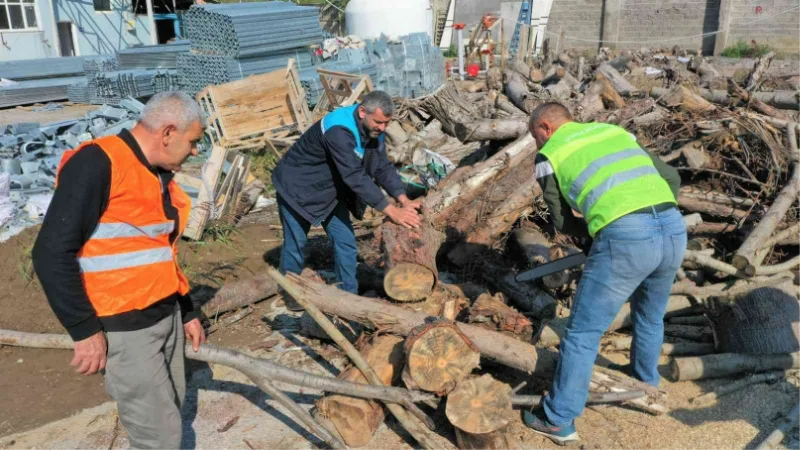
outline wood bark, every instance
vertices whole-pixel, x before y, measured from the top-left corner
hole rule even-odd
[[[511,388],[506,384],[498,381],[488,374],[480,376],[474,376],[463,381],[448,395],[446,407],[446,415],[450,422],[460,430],[475,434],[491,433],[505,427],[509,422],[512,411]]]
[[[463,170],[454,172],[443,180],[436,188],[425,197],[423,208],[429,220],[438,228],[444,226],[450,217],[456,210],[454,206],[467,204],[486,188],[489,182],[494,179],[506,169],[515,166],[520,162],[532,156],[536,149],[535,141],[531,135],[527,133],[485,161]]]
[[[665,336],[676,337],[703,343],[709,343],[713,342],[713,333],[710,326],[697,326],[678,324],[666,324],[664,327],[664,332]]]
[[[706,355],[714,353],[716,347],[711,343],[663,343],[661,349],[661,354],[671,356],[696,355]],[[611,345],[614,350],[623,351],[631,349],[632,341],[632,337],[622,337],[620,338],[615,338],[610,341]]]
[[[693,197],[691,197],[680,194],[678,200],[679,206],[683,209],[688,211],[700,213],[719,218],[740,220],[747,216],[747,211],[735,207]]]
[[[487,249],[511,228],[521,216],[531,213],[534,199],[542,193],[540,186],[532,175],[527,180],[513,191],[510,196],[497,207],[489,213],[488,217],[480,219],[480,224],[467,234],[463,241],[456,245],[448,254],[448,259],[458,266],[462,266],[477,254]]]
[[[299,322],[300,328],[298,332],[302,335],[313,338],[328,341],[332,339],[327,335],[311,317],[305,311],[301,316]],[[330,320],[350,342],[355,343],[364,328],[363,325],[353,321],[347,321],[331,316]]]
[[[520,441],[510,429],[509,425],[491,433],[479,434],[468,433],[457,428],[455,428],[456,441],[459,449],[466,450],[517,450],[523,448]]]
[[[605,105],[600,95],[603,88],[600,82],[594,81],[587,89],[584,96],[578,104],[577,109],[580,119],[585,122],[591,120],[605,109]]]
[[[507,66],[507,70],[509,69],[517,72],[524,76],[528,80],[533,81],[531,74],[532,68],[527,64],[521,61],[514,60]]]
[[[404,346],[406,358],[406,364],[403,373],[403,379],[407,386],[436,393],[443,396],[450,392],[479,365],[480,353],[464,334],[457,327],[454,322],[443,320],[438,320],[415,327],[407,337]]]
[[[735,392],[751,385],[766,382],[772,382],[785,378],[785,372],[773,372],[769,373],[755,374],[728,384],[724,384],[716,388],[711,392],[689,399],[693,405],[706,405],[711,403],[721,397],[730,393]]]
[[[708,87],[711,82],[720,77],[719,72],[701,56],[697,55],[692,57],[688,65],[688,69],[700,75],[702,87]]]
[[[800,109],[800,94],[794,91],[774,91],[772,92],[754,92],[751,96],[767,104],[780,109],[795,110]],[[708,101],[717,104],[725,106],[741,106],[740,99],[731,97],[726,90],[697,89],[698,94]],[[652,98],[657,99],[668,93],[669,89],[656,87],[651,89],[650,94]]]
[[[681,187],[679,194],[681,196],[699,199],[708,201],[724,205],[743,207],[749,207],[755,204],[755,201],[751,199],[730,196],[723,193],[711,191],[700,191],[690,187]]]
[[[340,290],[335,287],[304,279],[294,274],[288,274],[287,278],[305,298],[326,313],[362,323],[368,327],[402,335],[406,335],[415,327],[425,322],[429,316],[384,302],[366,298]],[[555,355],[551,352],[539,352],[534,346],[497,333],[467,324],[457,323],[459,328],[479,350],[482,356],[512,368],[544,377],[552,376],[556,363]],[[616,379],[619,386],[635,385],[640,387],[630,390],[643,389],[648,393],[648,397],[628,402],[631,406],[653,413],[661,413],[663,409],[663,400],[659,391],[641,384],[620,374]],[[597,377],[599,382],[608,377]]]
[[[774,52],[771,51],[760,57],[756,61],[752,70],[744,80],[744,85],[748,91],[753,91],[757,90],[764,72],[768,69],[774,57],[776,56]]]
[[[495,103],[495,106],[498,110],[506,112],[512,115],[512,116],[527,117],[528,113],[520,109],[516,106],[509,100],[507,96],[503,95],[499,95]]]
[[[581,251],[573,247],[569,248],[557,244],[551,243],[540,231],[533,229],[525,229],[519,228],[512,233],[513,241],[521,251],[530,267],[535,267],[569,255]],[[566,269],[559,272],[548,275],[541,278],[542,284],[547,287],[553,289],[561,287],[569,283],[571,271],[570,269]]]
[[[382,247],[386,269],[384,281],[384,291],[393,299],[397,301],[416,301],[423,300],[432,293],[438,279],[438,270],[436,266],[436,255],[444,237],[427,223],[416,229],[409,229],[391,222],[385,222],[381,227]]]
[[[238,280],[224,284],[214,295],[210,300],[201,307],[201,311],[205,317],[213,318],[225,312],[233,310],[259,301],[273,296],[278,293],[278,285],[269,277],[265,275],[258,275],[252,278]]]
[[[614,90],[623,96],[630,96],[638,94],[639,90],[633,84],[628,81],[615,69],[607,63],[603,63],[598,67],[596,72],[602,74],[613,86]]]
[[[482,295],[474,302],[469,311],[469,316],[467,322],[476,326],[501,333],[520,340],[530,344],[533,334],[533,327],[531,321],[525,316],[506,304],[502,294],[491,295],[487,293]]]
[[[503,72],[497,67],[492,67],[487,71],[486,76],[486,85],[489,90],[501,91],[503,87]]]
[[[356,398],[336,394],[324,396],[315,403],[317,407],[323,416],[331,422],[347,445],[351,447],[361,447],[367,445],[384,419],[385,415],[382,405],[375,401]],[[360,350],[367,363],[375,370],[384,385],[390,385],[399,377],[403,363],[403,342],[402,338],[390,335],[382,335],[377,337]],[[369,384],[364,376],[357,367],[351,367],[339,375],[338,379],[345,381],[362,384]]]
[[[728,93],[733,97],[739,98],[745,104],[750,106],[754,109],[761,113],[780,120],[792,120],[791,117],[780,110],[763,102],[755,95],[739,86],[736,82],[731,79],[728,79]]]
[[[532,316],[540,320],[550,319],[554,317],[557,304],[556,300],[544,290],[538,288],[532,284],[523,282],[516,281],[514,274],[502,274],[497,271],[491,271],[493,272],[484,274],[484,279],[505,295],[515,307],[524,312],[528,313]]]
[[[701,315],[696,316],[673,317],[668,319],[667,322],[671,324],[682,325],[706,325],[710,324],[710,320],[707,316]]]
[[[527,121],[509,118],[500,120],[486,119],[476,121],[469,123],[459,123],[455,124],[455,136],[462,142],[516,139],[528,132]]]
[[[710,378],[726,377],[749,372],[759,372],[794,369],[800,368],[800,353],[792,353],[759,355],[751,354],[741,354],[727,353],[704,356],[681,358],[674,358],[670,365],[671,376],[675,381],[696,380]]]
[[[524,76],[515,71],[507,71],[504,73],[505,79],[505,93],[510,100],[515,106],[529,114],[533,112],[538,103],[532,95],[525,80]]]
[[[615,89],[613,84],[602,74],[597,73],[595,82],[600,85],[599,94],[605,105],[609,109],[618,109],[622,108],[626,105],[625,101],[619,93]]]
[[[772,204],[767,212],[751,232],[737,251],[732,260],[732,264],[739,269],[745,269],[752,265],[753,260],[762,243],[769,238],[788,211],[797,201],[800,190],[800,150],[798,150],[797,133],[797,126],[791,123],[787,128],[787,135],[793,164],[792,175]]]
[[[681,107],[691,112],[704,113],[715,110],[715,106],[696,92],[682,85],[677,85],[663,95],[663,101],[666,106],[673,108]],[[660,88],[653,88],[654,91]]]
[[[455,126],[459,123],[470,123],[481,118],[475,107],[464,100],[460,95],[452,83],[447,83],[433,94],[424,99],[421,105],[426,111],[440,121],[442,125],[442,129],[451,135],[455,135]]]

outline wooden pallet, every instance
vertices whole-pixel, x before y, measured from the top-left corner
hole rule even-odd
[[[264,140],[286,130],[297,130],[302,132],[312,124],[312,116],[307,104],[305,90],[302,88],[294,59],[290,59],[287,68],[265,74],[255,75],[236,81],[219,85],[208,86],[195,97],[208,116],[208,127],[207,131],[213,143],[227,148],[241,150],[251,150],[264,147]]]
[[[317,70],[324,89],[326,93],[320,99],[314,109],[313,115],[316,120],[320,119],[331,110],[337,108],[354,104],[364,95],[374,90],[370,77],[367,75],[357,75],[341,72],[332,71],[319,68]]]

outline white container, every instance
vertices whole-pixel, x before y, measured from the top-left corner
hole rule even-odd
[[[433,15],[430,0],[351,0],[347,5],[345,14],[347,31],[349,35],[355,35],[363,39],[379,38],[382,33],[392,38],[419,32],[424,32],[433,38]]]

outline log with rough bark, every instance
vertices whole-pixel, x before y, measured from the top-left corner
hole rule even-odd
[[[533,334],[533,327],[531,321],[526,317],[505,303],[503,295],[498,293],[493,296],[487,293],[482,295],[474,302],[469,311],[469,316],[467,322],[476,326],[495,331],[520,340],[530,344]]]
[[[455,136],[462,142],[516,139],[528,132],[527,121],[510,118],[500,120],[484,119],[468,123],[459,123],[455,124]]]
[[[661,354],[671,356],[694,355],[706,355],[714,353],[715,349],[713,343],[663,343],[661,349]],[[631,349],[632,341],[632,337],[621,337],[610,340],[610,345],[614,350],[623,351]]]
[[[506,295],[512,304],[520,310],[540,320],[544,320],[553,318],[555,314],[557,303],[553,297],[545,291],[529,283],[516,281],[514,274],[502,274],[498,271],[491,271],[484,274],[484,279],[491,284],[498,290]]]
[[[445,320],[437,320],[419,326],[412,330],[406,339],[404,347],[406,358],[406,363],[402,376],[406,386],[436,393],[440,395],[446,395],[451,391],[480,364],[480,354],[475,347],[453,322]]]
[[[595,81],[593,81],[586,90],[584,97],[580,101],[577,106],[577,110],[580,120],[585,122],[593,119],[598,114],[605,110],[605,106],[601,94],[603,87],[602,83]]]
[[[278,293],[278,286],[276,282],[266,275],[259,275],[252,278],[238,280],[227,283],[220,288],[209,301],[200,308],[205,317],[213,318],[220,314],[248,305],[273,296]]]
[[[486,85],[489,90],[502,91],[503,85],[503,74],[502,70],[498,67],[492,67],[487,71],[486,76]]]
[[[598,73],[595,80],[600,86],[599,95],[608,109],[618,109],[622,108],[626,105],[625,101],[619,93],[615,89],[612,83],[602,74]]]
[[[338,316],[350,320],[355,320],[370,328],[403,335],[407,335],[413,328],[425,322],[429,316],[423,313],[412,311],[389,303],[358,296],[324,284],[302,278],[294,274],[288,274],[286,278],[308,302],[312,303],[327,314]],[[459,328],[479,350],[482,356],[512,368],[544,377],[552,376],[556,363],[555,355],[551,352],[539,352],[534,346],[495,332],[467,324],[457,323]],[[647,390],[644,385],[634,389],[619,389],[628,390],[645,389],[649,396],[631,401],[626,404],[645,411],[657,414],[663,412],[663,400],[657,390]],[[617,379],[620,386],[638,385],[636,381],[622,375]],[[278,272],[270,271],[270,275],[281,276]]]
[[[710,321],[708,317],[703,315],[699,315],[695,316],[673,317],[666,321],[671,324],[682,325],[709,325]]]
[[[416,229],[409,229],[391,222],[385,222],[381,227],[381,244],[385,260],[386,272],[384,280],[384,291],[393,299],[397,301],[417,301],[422,300],[432,293],[438,279],[438,270],[436,266],[436,255],[444,237],[427,223]]]
[[[716,107],[698,93],[682,85],[676,85],[670,90],[664,93],[662,100],[667,107],[674,108],[681,107],[691,112],[701,113],[713,111]],[[653,92],[660,88],[653,88]]]
[[[480,434],[474,434],[463,431],[456,427],[455,429],[456,441],[459,449],[464,450],[517,450],[523,448],[520,441],[510,429],[510,424],[500,429],[490,433]]]
[[[475,107],[471,104],[463,99],[452,83],[447,83],[434,93],[423,100],[421,106],[430,114],[440,121],[442,125],[442,129],[451,135],[455,135],[455,126],[459,123],[470,123],[482,118]]]
[[[791,177],[773,202],[769,209],[736,252],[732,260],[733,266],[739,269],[748,269],[752,267],[757,251],[761,248],[761,244],[771,236],[790,208],[797,203],[800,186],[800,152],[797,139],[797,127],[794,123],[787,126],[787,134],[793,167]]]
[[[300,329],[298,331],[301,335],[317,339],[328,341],[331,339],[308,314],[304,312],[301,316],[299,322]],[[330,320],[350,342],[356,342],[364,327],[360,324],[353,321],[347,321],[334,317],[330,318]]]
[[[712,81],[720,77],[719,73],[711,64],[707,63],[702,56],[697,55],[692,57],[688,65],[688,69],[700,75],[702,87],[708,87]]]
[[[361,399],[336,394],[324,396],[315,403],[322,415],[328,419],[349,447],[361,447],[367,445],[379,427],[383,422],[385,415],[382,405],[376,401]],[[399,337],[390,335],[382,335],[377,337],[360,349],[361,354],[378,375],[384,385],[390,385],[399,377],[403,364],[403,339]],[[369,384],[359,369],[355,367],[350,367],[339,375],[338,379],[354,383]]]
[[[700,213],[719,218],[740,220],[747,216],[747,211],[735,207],[693,197],[679,195],[678,201],[681,208],[688,211]]]
[[[664,327],[664,335],[668,336],[681,338],[697,342],[708,343],[713,342],[713,333],[710,326],[698,326],[678,324],[666,324]]]
[[[709,404],[721,397],[730,393],[735,392],[751,385],[767,382],[772,382],[785,378],[785,372],[773,372],[769,373],[755,374],[728,384],[724,384],[707,393],[690,399],[690,402],[695,405],[704,405]]]
[[[610,65],[606,63],[603,63],[597,68],[597,72],[603,75],[613,86],[614,90],[623,96],[632,96],[639,93],[639,89],[637,88],[623,77],[619,72]]]
[[[795,110],[800,109],[800,93],[793,91],[775,91],[773,92],[756,92],[752,93],[751,98],[756,98],[764,103],[780,109]],[[707,101],[724,106],[740,106],[740,99],[731,97],[727,90],[720,90],[698,89],[697,94]],[[670,89],[656,87],[651,89],[650,93],[650,97],[657,99],[668,93]]]
[[[552,319],[542,321],[535,337],[533,341],[537,347],[546,348],[558,348],[562,339],[565,334],[568,318],[566,317],[556,317]]]
[[[767,354],[762,355],[752,354],[744,354],[726,353],[704,356],[681,358],[674,358],[670,365],[671,376],[675,381],[696,380],[710,378],[726,377],[749,372],[759,372],[794,369],[800,368],[800,353]]]
[[[527,117],[527,113],[517,107],[509,100],[507,96],[500,94],[497,98],[495,102],[495,106],[498,110],[506,112],[513,117]]]
[[[469,203],[489,186],[491,181],[508,168],[513,167],[532,156],[536,150],[535,141],[529,132],[505,147],[490,158],[474,166],[457,170],[447,177],[431,192],[424,198],[423,209],[436,228],[444,227],[453,213],[457,211],[457,206]]]
[[[736,206],[742,208],[753,206],[756,202],[751,199],[730,196],[723,193],[711,191],[697,190],[689,186],[681,187],[679,195],[686,197],[700,199],[724,205]]]
[[[515,106],[529,114],[532,113],[539,102],[533,97],[529,89],[524,76],[515,71],[511,71],[507,70],[504,74],[505,80],[505,93],[510,100]]]
[[[780,110],[763,102],[749,91],[742,88],[733,79],[728,79],[728,92],[732,97],[739,98],[743,104],[750,106],[757,111],[768,116],[781,120],[792,120],[791,117]]]
[[[745,79],[743,83],[747,91],[753,91],[757,90],[764,72],[768,69],[775,56],[775,53],[770,51],[767,54],[760,57],[756,61],[752,70]]]
[[[477,254],[487,249],[511,228],[519,218],[532,212],[534,199],[542,193],[540,186],[533,176],[530,176],[512,192],[510,196],[481,220],[480,224],[467,234],[463,241],[456,245],[448,254],[448,259],[458,266],[462,266]]]
[[[491,433],[501,429],[509,423],[512,412],[511,388],[506,384],[498,381],[488,374],[480,376],[475,376],[462,381],[450,394],[447,399],[446,410],[447,417],[454,426],[463,431],[474,434],[482,434]]]
[[[535,267],[569,255],[581,251],[573,247],[566,247],[550,242],[540,231],[530,228],[519,228],[512,233],[513,241],[520,250],[531,267]],[[561,287],[569,283],[571,270],[566,269],[559,272],[547,275],[541,278],[542,284],[547,287],[553,289]]]

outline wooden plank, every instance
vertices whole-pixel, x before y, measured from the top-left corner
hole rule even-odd
[[[215,198],[216,186],[219,180],[227,153],[225,148],[218,146],[214,146],[211,151],[209,158],[201,174],[202,180],[196,206],[191,211],[187,225],[184,231],[183,236],[189,239],[198,240],[202,238],[204,230],[210,214],[210,207]]]
[[[201,189],[203,184],[201,179],[181,172],[176,172],[173,178],[177,184],[191,187],[195,189]]]

